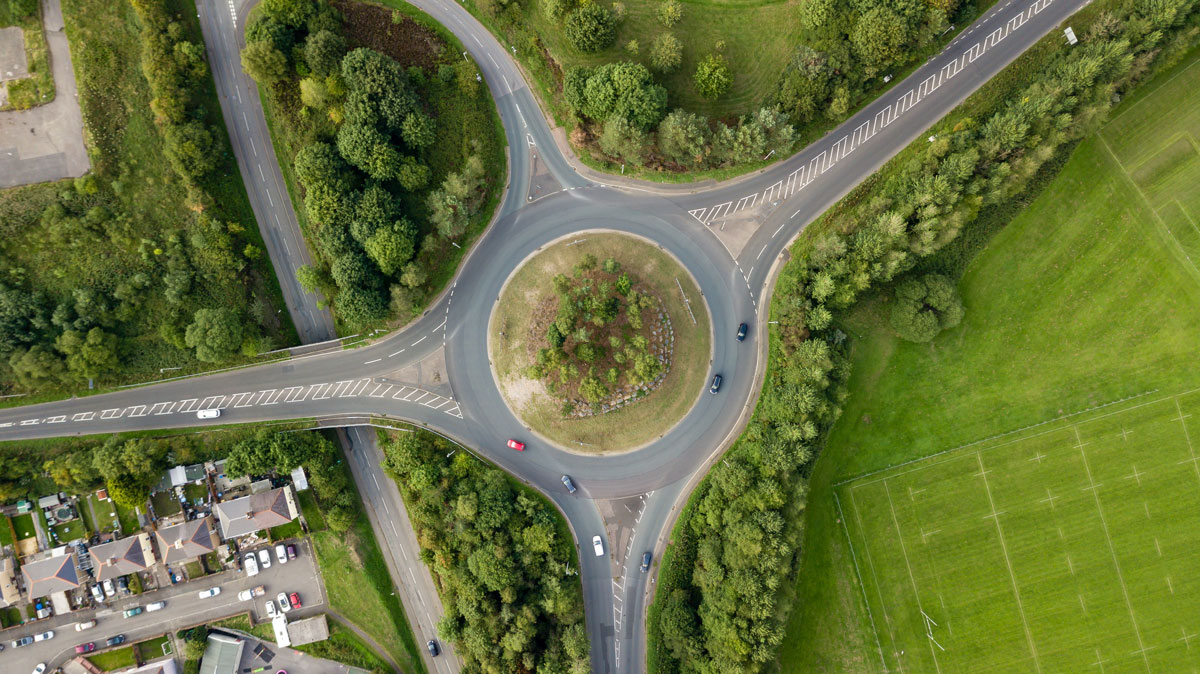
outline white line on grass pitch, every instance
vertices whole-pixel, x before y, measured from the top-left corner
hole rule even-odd
[[[890,494],[890,489],[885,479],[884,485],[895,528],[906,565],[919,610],[923,615],[924,613],[914,575],[906,550],[901,531],[899,527],[898,520]],[[941,672],[932,640],[928,640],[928,644],[937,672]]]

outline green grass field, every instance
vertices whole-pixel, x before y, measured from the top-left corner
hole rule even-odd
[[[33,522],[33,517],[32,513],[26,513],[12,517],[12,523],[16,533],[17,541],[34,537],[36,533]]]
[[[1107,671],[1144,667],[1131,619],[1135,615],[1152,671],[1179,671],[1172,639],[1182,638],[1180,619],[1200,603],[1174,542],[1187,543],[1186,519],[1168,513],[1193,502],[1193,485],[1166,467],[1188,457],[1188,438],[1167,435],[1171,404],[1120,414],[1124,423],[1160,437],[1158,446],[1134,444],[1125,457],[1113,457],[1110,426],[1086,413],[1076,418],[1101,503],[1074,483],[1083,458],[1064,431],[982,454],[1012,565],[1010,575],[983,487],[969,449],[924,471],[930,502],[909,502],[907,489],[918,476],[883,473],[889,479],[838,491],[873,610],[868,615],[834,497],[833,483],[1130,397],[1169,400],[1199,386],[1200,276],[1188,231],[1174,215],[1200,213],[1200,162],[1178,142],[1200,135],[1200,66],[1194,53],[1190,62],[1152,81],[1125,102],[1098,136],[1084,140],[1053,183],[977,256],[960,283],[967,311],[963,324],[923,346],[899,341],[888,328],[886,297],[866,301],[842,321],[854,338],[851,395],[812,476],[802,567],[795,588],[799,598],[779,654],[783,672],[883,671],[897,668],[896,650],[903,650],[905,671],[935,671],[915,597],[936,622],[944,600],[955,632],[937,653],[943,671],[964,671],[961,658],[971,652],[980,664],[968,671],[1037,671],[1029,643],[1036,647],[1042,671],[1087,671],[1100,647]],[[1061,524],[1034,515],[1032,496],[1074,484]],[[955,564],[917,558],[927,545],[951,545],[921,534],[938,529],[957,540]],[[1058,472],[1027,473],[1031,449],[1057,457]],[[1114,577],[1119,564],[1130,592],[1127,604]],[[1145,498],[1135,489],[1134,464],[1148,486]],[[1197,404],[1194,395],[1178,398],[1185,414]],[[1172,539],[1159,559],[1152,538]],[[1097,521],[1103,508],[1112,550]],[[1022,588],[1023,623],[1012,588]],[[915,573],[908,578],[900,535]],[[897,603],[905,587],[914,606]],[[1082,617],[1078,594],[1092,613]],[[1118,592],[1115,605],[1101,588]],[[1194,444],[1200,432],[1188,422]],[[1069,553],[1076,573],[1064,566]]]

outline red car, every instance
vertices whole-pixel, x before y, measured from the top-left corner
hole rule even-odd
[[[88,643],[75,646],[75,651],[77,654],[88,653],[94,651],[96,647],[94,642],[90,642]]]
[[[523,451],[525,448],[525,443],[520,442],[514,439],[509,439],[507,443],[508,447],[517,451]]]
[[[293,609],[297,609],[302,607],[301,601],[299,596],[297,592],[292,592],[289,596],[290,603]]]

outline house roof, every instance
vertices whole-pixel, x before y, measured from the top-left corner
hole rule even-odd
[[[0,555],[0,607],[10,606],[20,601],[20,593],[16,583],[16,569],[14,559],[8,555]]]
[[[205,517],[158,529],[156,535],[161,557],[165,563],[176,563],[197,557],[213,551],[217,544],[212,534],[211,517]]]
[[[217,633],[208,635],[205,651],[200,664],[200,674],[236,674],[237,670],[245,644],[243,640]]]
[[[226,540],[290,522],[298,515],[288,486],[265,492],[251,495],[216,504],[215,508],[220,524],[222,535]]]
[[[159,661],[147,663],[135,669],[129,670],[125,670],[122,674],[177,674],[178,670],[174,658],[168,658]]]
[[[156,562],[149,548],[147,535],[142,533],[138,535],[91,547],[90,551],[97,580],[101,581],[145,570]]]
[[[52,495],[43,496],[38,499],[38,506],[41,508],[47,508],[57,506],[61,504],[61,500],[57,494],[50,494]]]
[[[81,582],[77,566],[75,552],[68,554],[25,563],[21,568],[27,590],[30,598],[47,596],[53,593],[72,590],[80,586]]]

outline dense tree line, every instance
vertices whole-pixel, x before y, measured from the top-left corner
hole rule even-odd
[[[438,634],[454,643],[468,674],[523,672],[550,674],[582,674],[590,670],[589,652],[575,549],[557,512],[546,500],[514,485],[508,476],[441,438],[423,432],[405,433],[384,445],[384,467],[399,485],[421,548],[421,559],[429,566],[439,586],[445,614],[438,624]]]
[[[620,263],[609,257],[601,266],[594,255],[586,254],[575,265],[570,276],[559,273],[552,280],[556,301],[556,314],[546,329],[544,341],[548,345],[538,350],[535,362],[526,368],[525,374],[531,378],[544,380],[552,393],[567,398],[562,412],[569,413],[574,405],[569,400],[577,396],[590,404],[599,403],[611,394],[610,388],[621,385],[638,386],[654,380],[664,369],[664,365],[651,351],[643,311],[654,312],[659,303],[653,296],[634,288],[636,280],[620,268]]]
[[[223,131],[210,129],[204,105],[209,79],[203,46],[186,38],[186,27],[167,13],[161,0],[137,0],[133,4],[141,25],[141,69],[150,88],[150,102],[165,157],[184,189],[161,186],[162,193],[180,197],[183,217],[169,222],[142,223],[136,214],[144,206],[129,203],[133,189],[124,178],[130,167],[119,165],[106,135],[93,134],[95,173],[58,185],[56,192],[39,192],[33,187],[12,195],[0,214],[0,229],[6,238],[32,226],[40,228],[39,243],[62,252],[52,275],[74,280],[69,292],[53,293],[43,289],[27,267],[26,251],[6,251],[0,261],[0,376],[25,390],[71,387],[93,380],[114,381],[151,339],[191,353],[179,361],[221,362],[270,348],[270,339],[262,334],[278,319],[263,286],[261,252],[243,226],[227,216],[237,205],[220,203],[209,194],[211,172],[224,161]],[[98,273],[114,257],[124,261],[117,273]]]
[[[394,313],[409,314],[420,299],[439,250],[463,236],[487,197],[485,166],[478,156],[469,157],[459,169],[446,175],[437,186],[427,159],[437,138],[437,122],[430,112],[434,103],[420,94],[428,75],[420,68],[405,68],[390,56],[364,47],[349,50],[339,13],[326,3],[309,0],[271,0],[247,28],[247,46],[242,55],[243,69],[268,89],[285,114],[286,138],[294,153],[295,174],[303,188],[309,241],[317,253],[318,265],[300,270],[299,281],[308,290],[325,292],[340,319],[353,331],[380,323]],[[473,93],[479,88],[473,73],[446,63],[436,73],[441,82]]]
[[[1016,64],[1015,77],[1002,77],[967,102],[965,108],[935,129],[935,141],[915,143],[810,229],[797,244],[778,281],[771,309],[780,326],[771,344],[771,364],[755,416],[745,432],[699,487],[675,531],[676,554],[662,573],[649,625],[656,672],[757,672],[774,660],[792,600],[784,588],[795,571],[805,497],[807,468],[844,402],[848,363],[844,355],[844,335],[834,325],[835,312],[846,311],[864,291],[892,281],[970,227],[984,210],[1001,207],[1020,195],[1043,164],[1062,148],[1098,128],[1111,104],[1155,67],[1169,65],[1197,41],[1196,0],[1168,0],[1152,3],[1109,0],[1076,17],[1081,43],[1073,48],[1034,48]],[[905,301],[928,301],[929,279],[922,277],[919,288],[907,281],[897,291]]]

